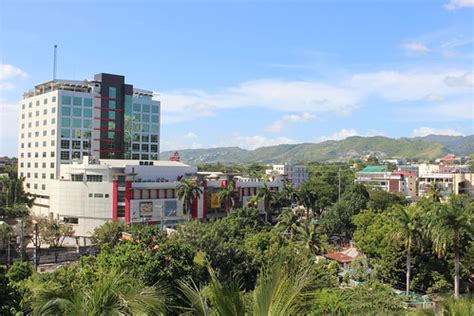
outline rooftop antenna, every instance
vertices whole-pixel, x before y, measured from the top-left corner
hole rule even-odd
[[[55,44],[54,47],[54,54],[53,71],[53,80],[56,80],[56,76],[57,60],[57,44]]]

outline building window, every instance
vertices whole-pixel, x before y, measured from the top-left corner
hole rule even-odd
[[[38,189],[38,185],[36,184],[34,184],[34,189]]]
[[[46,152],[43,152],[42,157],[45,158],[46,158],[47,155]]]
[[[77,151],[73,151],[75,152],[72,152],[72,159],[80,159],[80,157],[81,153]]]
[[[52,113],[56,113],[56,107],[52,107],[51,111]]]
[[[132,154],[132,160],[139,160],[140,158],[139,154]]]
[[[149,135],[142,135],[142,142],[149,142]]]
[[[82,104],[82,98],[78,97],[73,97],[73,105],[76,106],[81,106]]]
[[[37,179],[38,177],[38,173],[34,173],[34,178]]]
[[[83,122],[83,127],[86,128],[92,128],[92,121],[87,119],[84,119]]]
[[[103,194],[101,193],[95,193],[94,196],[94,198],[103,198]]]
[[[71,177],[71,181],[76,182],[83,182],[83,174],[72,174]]]
[[[102,175],[87,175],[86,178],[87,182],[102,182]]]
[[[109,87],[109,98],[116,98],[116,87]]]
[[[109,198],[109,194],[104,194],[104,198]]]
[[[142,146],[142,151],[147,152],[149,151],[149,147],[148,144],[142,144],[141,148]]]
[[[27,178],[30,178],[31,176],[30,172],[27,173]]]
[[[54,168],[54,162],[51,162],[50,164],[50,168]]]
[[[45,120],[47,119],[43,120],[43,126],[47,125],[47,120]]]
[[[52,100],[53,103],[56,102],[56,96],[54,96],[53,95]]]
[[[55,118],[52,118],[51,120],[51,124],[55,124],[56,122]]]
[[[92,116],[92,109],[85,109],[83,110],[84,116],[84,117],[88,117],[91,118]],[[115,113],[111,111],[111,112],[108,113]]]
[[[62,106],[61,109],[61,115],[66,116],[70,116],[71,114],[71,109],[70,107]]]
[[[115,111],[108,111],[108,118],[110,119],[114,119],[116,118],[116,114]]]
[[[62,116],[61,122],[61,126],[64,127],[70,127],[71,125],[71,120],[69,118],[63,117]]]
[[[92,99],[90,98],[84,98],[84,106],[88,107],[92,107]]]
[[[140,144],[133,143],[132,146],[132,150],[135,151],[140,151]]]
[[[50,179],[54,179],[54,174],[52,172],[50,175]]]
[[[68,140],[61,140],[61,149],[67,149],[71,148],[69,147],[70,145],[70,141]]]
[[[45,104],[49,103],[47,102],[48,100],[49,99],[45,98],[43,103]]]
[[[72,149],[81,149],[81,141],[72,141]]]
[[[116,101],[110,100],[108,102],[108,108],[115,109],[116,109]]]
[[[44,109],[43,111],[43,115],[47,115],[47,109]]]
[[[142,154],[141,159],[144,160],[148,160],[149,158],[148,154]]]
[[[42,179],[46,179],[46,174],[44,173],[42,173]]]
[[[62,101],[61,103],[65,105],[71,105],[71,96],[62,96]]]
[[[151,108],[151,113],[158,113],[159,111],[159,110],[158,106],[154,105],[152,105]]]
[[[43,185],[41,186],[42,190],[46,190],[46,185],[45,184],[41,184]]]
[[[81,119],[77,119],[75,117],[72,121],[72,127],[79,128],[81,128]]]
[[[70,129],[61,129],[61,138],[70,138],[71,134],[71,133]]]
[[[35,162],[34,165],[35,168],[38,168],[38,162]]]
[[[50,156],[52,158],[56,157],[55,156],[55,152],[53,151],[51,151]]]
[[[61,160],[70,160],[69,151],[61,151],[61,157],[60,155]]]
[[[151,118],[151,122],[154,123],[159,123],[159,119],[158,115],[152,115]]]
[[[47,136],[47,130],[44,130],[43,132],[43,136]]]
[[[177,201],[175,200],[168,200],[164,201],[164,210],[165,216],[176,216],[177,214]]]
[[[25,104],[22,104],[22,109],[25,109]]]
[[[72,111],[72,115],[76,117],[82,117],[82,109],[80,108],[73,108]]]
[[[150,106],[147,104],[143,104],[142,107],[142,112],[144,112],[149,113],[150,111]]]
[[[158,152],[158,145],[156,145],[152,144],[151,147],[151,152],[155,153]]]
[[[55,134],[55,129],[51,130],[51,135],[54,136]]]
[[[64,217],[64,223],[69,224],[78,224],[78,221],[79,219],[75,217]]]
[[[133,104],[133,111],[136,112],[141,112],[141,105],[139,104]]]

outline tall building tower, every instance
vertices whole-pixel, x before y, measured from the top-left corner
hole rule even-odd
[[[37,195],[40,200],[47,197],[48,180],[59,179],[61,165],[85,158],[90,160],[103,159],[159,160],[160,145],[160,102],[152,100],[153,92],[134,88],[131,84],[126,84],[124,76],[102,73],[95,75],[94,80],[75,81],[71,80],[54,80],[39,84],[25,93],[21,102],[19,138],[19,175],[25,177],[28,191]]]

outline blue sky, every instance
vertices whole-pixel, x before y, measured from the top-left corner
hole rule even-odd
[[[251,148],[282,143],[313,142],[356,135],[383,135],[391,137],[409,137],[429,134],[468,135],[474,133],[474,74],[474,0],[354,1],[40,1],[2,0],[0,4],[1,37],[0,108],[1,122],[0,155],[17,155],[18,103],[23,92],[38,83],[51,79],[53,44],[59,44],[58,77],[66,79],[87,79],[99,72],[123,74],[136,87],[156,91],[162,103],[162,150],[223,146],[237,146]]]

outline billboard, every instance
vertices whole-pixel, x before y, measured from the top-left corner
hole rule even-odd
[[[217,192],[213,192],[212,194],[211,192],[211,208],[216,209],[216,208],[220,208],[221,205],[220,204],[218,194]]]
[[[150,200],[149,202],[140,202],[139,207],[139,217],[142,218],[151,218],[153,214],[153,204]]]

